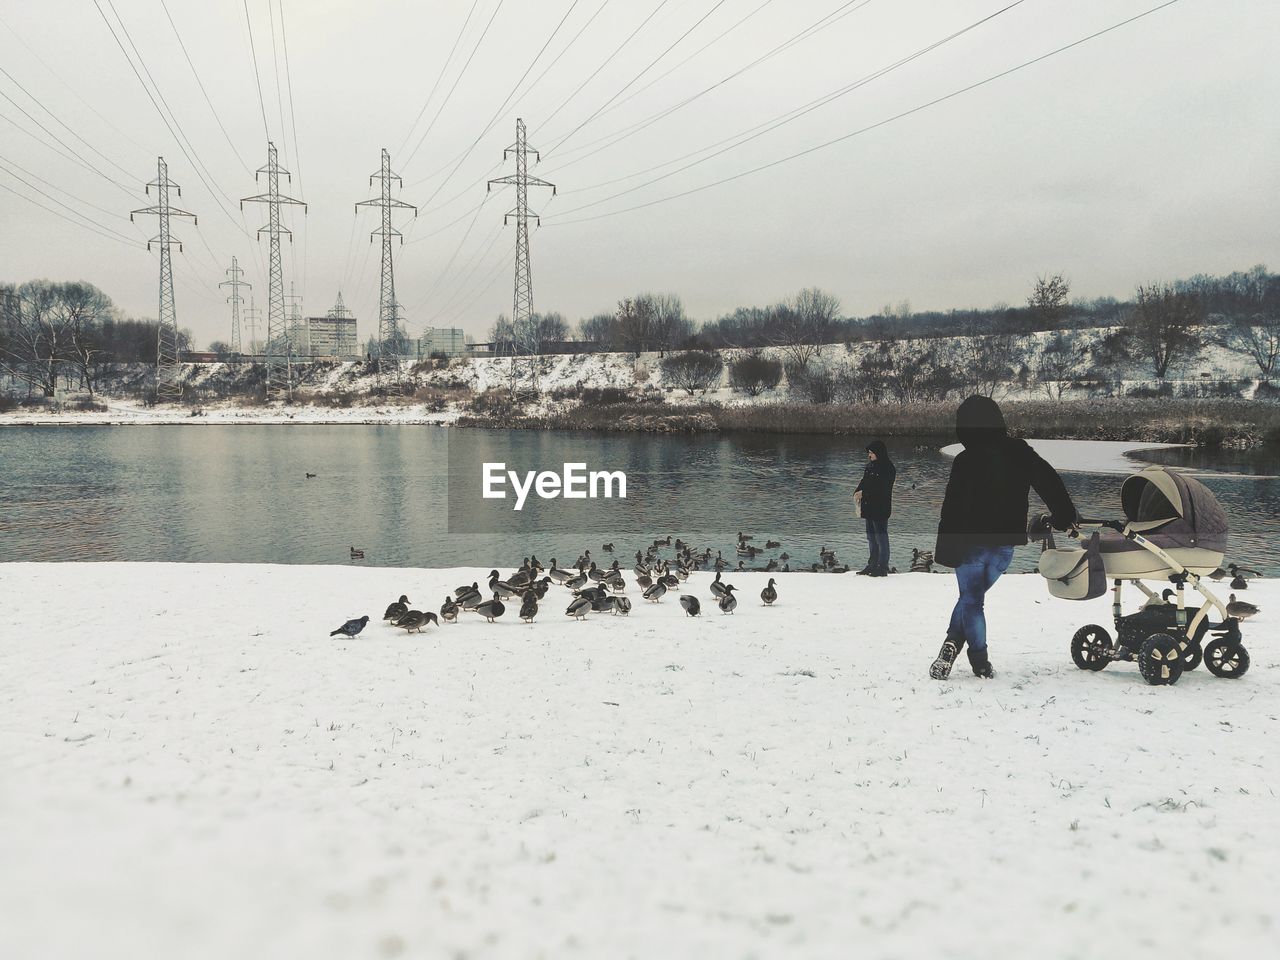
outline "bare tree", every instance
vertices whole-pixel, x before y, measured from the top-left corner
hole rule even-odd
[[[775,341],[782,349],[789,367],[801,371],[806,370],[814,358],[820,355],[823,345],[829,342],[840,307],[838,298],[815,287],[803,289],[792,301],[776,305],[773,311],[772,323]]]
[[[651,297],[642,295],[632,298],[627,298],[619,302],[615,316],[618,345],[623,349],[638,355],[653,349],[653,336],[655,321],[655,306]]]
[[[42,280],[24,283],[11,292],[5,335],[0,342],[0,365],[11,376],[42,392],[47,398],[55,395],[58,377],[64,366],[70,365],[86,374],[100,349],[94,328],[113,312],[109,299],[92,285],[83,283],[60,284]]]
[[[1038,276],[1027,302],[1037,329],[1056,330],[1067,314],[1070,289],[1070,282],[1060,274]]]
[[[493,345],[493,354],[498,355],[514,355],[516,351],[516,332],[510,319],[504,314],[500,314],[496,319],[489,332],[489,338]]]
[[[1084,361],[1081,353],[1062,332],[1056,332],[1048,339],[1041,353],[1036,373],[1036,379],[1045,390],[1050,399],[1061,399],[1070,380],[1079,377],[1084,368]]]
[[[1241,301],[1239,312],[1234,313],[1225,340],[1228,347],[1249,356],[1257,365],[1262,376],[1269,379],[1275,374],[1280,354],[1280,278],[1269,274],[1264,266],[1256,266],[1246,273],[1230,277]]]
[[[1178,289],[1170,284],[1155,283],[1137,288],[1135,303],[1127,324],[1139,348],[1151,361],[1157,378],[1164,379],[1171,365],[1195,359],[1200,353],[1204,345],[1195,328],[1204,322],[1204,314],[1200,299],[1195,293]]]
[[[980,319],[972,317],[962,322],[963,334],[956,339],[955,346],[957,366],[966,382],[974,392],[989,397],[994,396],[999,387],[1008,383],[1015,375],[1015,366],[1021,362],[1025,354],[1025,348],[1020,345],[1018,337],[1008,332],[993,334],[984,331]]]
[[[782,365],[779,360],[765,356],[761,350],[755,349],[730,364],[730,384],[733,389],[741,391],[752,397],[757,396],[765,390],[777,387],[782,377]]]

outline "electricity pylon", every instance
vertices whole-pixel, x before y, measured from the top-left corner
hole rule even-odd
[[[533,314],[532,281],[528,231],[528,222],[531,216],[540,225],[540,217],[528,209],[527,192],[529,186],[551,187],[555,197],[556,186],[546,181],[528,175],[527,156],[530,152],[540,160],[538,152],[527,146],[525,125],[522,119],[517,119],[517,138],[515,144],[504,150],[503,159],[514,152],[516,157],[516,173],[511,176],[489,180],[487,191],[495,184],[516,186],[516,208],[504,215],[504,227],[511,217],[515,217],[517,227],[515,273],[512,321],[514,339],[517,352],[531,355],[539,352],[539,336]]]
[[[285,312],[280,244],[281,233],[288,235],[292,243],[292,232],[280,223],[280,207],[287,204],[303,206],[304,215],[307,207],[304,202],[279,194],[279,178],[282,173],[291,183],[291,173],[278,165],[276,146],[268,141],[268,163],[255,172],[255,181],[266,172],[269,192],[241,199],[241,210],[245,202],[267,203],[269,211],[269,223],[258,230],[258,234],[268,233],[270,242],[269,265],[269,290],[266,352],[267,356],[267,396],[273,399],[291,397],[292,373]]]
[[[246,309],[246,325],[248,326],[250,338],[248,353],[256,355],[257,351],[257,342],[256,333],[260,311],[256,307],[252,295],[250,301],[250,307]]]
[[[240,304],[242,300],[238,292],[241,286],[251,288],[251,284],[239,278],[243,272],[238,266],[238,258],[232,257],[232,266],[226,272],[231,279],[219,283],[219,287],[230,286],[232,291],[227,300],[232,306],[232,327],[230,347],[232,356],[237,356],[242,353],[240,313]]]
[[[158,203],[152,206],[132,211],[130,221],[138,214],[158,215],[160,227],[159,236],[148,241],[147,246],[149,252],[153,243],[158,243],[160,252],[160,273],[157,357],[155,384],[157,400],[178,400],[181,395],[181,387],[178,381],[178,333],[170,251],[170,244],[176,242],[181,253],[181,242],[171,240],[170,217],[191,217],[194,225],[199,225],[196,215],[170,206],[169,191],[172,187],[181,197],[181,188],[167,178],[167,165],[162,157],[158,157],[157,179],[146,186],[146,193],[150,197],[150,189],[156,186]]]
[[[417,217],[417,207],[391,197],[391,184],[393,180],[402,182],[401,178],[391,171],[388,151],[384,147],[381,152],[381,171],[370,176],[370,186],[376,178],[381,184],[380,197],[356,203],[356,208],[363,206],[377,206],[381,208],[381,225],[379,229],[371,232],[371,241],[379,235],[382,239],[382,255],[378,334],[376,343],[378,370],[381,372],[383,359],[389,344],[399,344],[402,339],[399,311],[395,290],[391,240],[393,236],[403,238],[399,231],[392,226],[392,209],[410,209]]]

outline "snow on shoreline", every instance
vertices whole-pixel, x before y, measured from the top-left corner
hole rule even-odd
[[[926,679],[954,593],[952,577],[906,574],[886,579],[781,575],[777,608],[758,605],[764,574],[732,574],[743,603],[731,618],[709,607],[706,573],[689,582],[707,610],[699,621],[684,618],[675,598],[575,624],[562,616],[567,592],[555,587],[535,625],[476,618],[411,637],[376,621],[355,641],[326,635],[348,617],[379,613],[400,592],[436,610],[446,591],[489,571],[116,563],[0,564],[0,702],[4,703],[0,893],[6,905],[0,952],[13,957],[718,956],[1075,957],[1260,956],[1273,947],[1279,913],[1271,886],[1277,855],[1276,654],[1269,627],[1280,589],[1256,580],[1247,597],[1264,609],[1244,630],[1254,667],[1234,683],[1195,670],[1173,688],[1148,688],[1129,664],[1086,675],[1070,663],[1068,637],[1087,620],[1109,623],[1109,603],[1050,601],[1038,576],[1006,576],[988,599],[995,681],[981,682],[961,668],[947,684]]]
[[[1129,474],[1144,467],[1140,455],[1142,451],[1195,446],[1190,444],[1093,440],[1029,439],[1028,443],[1058,471]],[[953,458],[964,448],[959,442],[941,448],[940,452]]]

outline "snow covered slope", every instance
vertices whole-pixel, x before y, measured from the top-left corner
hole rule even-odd
[[[690,581],[706,612],[689,621],[672,595],[655,607],[636,600],[631,618],[564,619],[567,591],[556,587],[532,627],[509,613],[493,626],[474,616],[416,637],[374,621],[357,640],[327,636],[347,618],[380,613],[402,591],[424,609],[488,571],[128,564],[0,565],[0,819],[0,955],[17,958],[510,956],[515,957],[1249,957],[1275,948],[1279,910],[1273,889],[1280,832],[1275,583],[1255,581],[1246,597],[1264,609],[1245,629],[1253,670],[1240,681],[1216,680],[1200,668],[1172,688],[1145,687],[1131,664],[1088,675],[1071,665],[1067,639],[1085,621],[1108,622],[1108,603],[1050,601],[1038,576],[1005,577],[988,600],[994,682],[957,670],[949,683],[926,679],[954,594],[951,576],[780,576],[777,607],[758,604],[764,574],[732,575],[743,601],[733,617],[711,608],[705,573]]]

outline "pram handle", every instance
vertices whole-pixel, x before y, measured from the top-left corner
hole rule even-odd
[[[1078,530],[1086,528],[1107,528],[1123,534],[1126,525],[1124,521],[1108,520],[1085,518],[1079,518],[1077,521],[1077,531],[1070,534],[1073,536],[1078,536]]]

